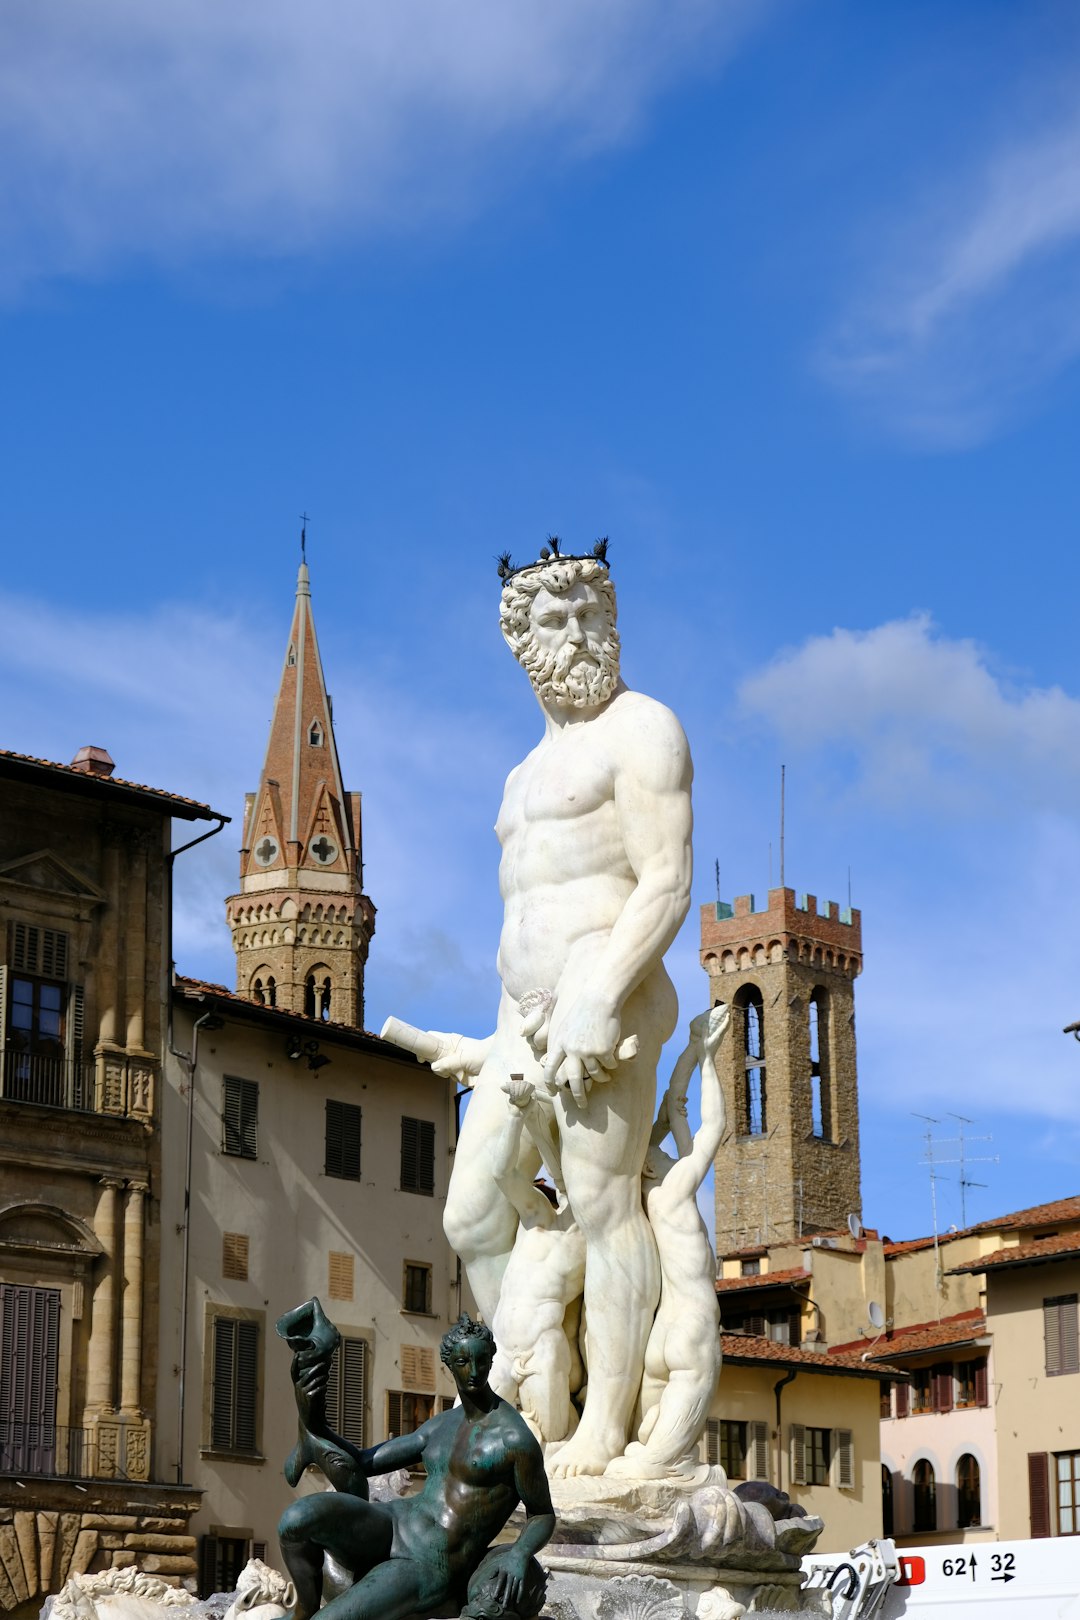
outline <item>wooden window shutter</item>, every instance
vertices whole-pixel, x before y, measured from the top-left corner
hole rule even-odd
[[[1047,1453],[1028,1453],[1029,1504],[1030,1512],[1030,1533],[1032,1538],[1042,1538],[1051,1536],[1049,1473],[1049,1458]]]
[[[69,937],[66,933],[56,930],[40,928],[17,921],[13,926],[12,939],[13,966],[17,969],[52,979],[63,980],[67,975]]]
[[[222,1274],[225,1279],[234,1280],[247,1280],[249,1272],[249,1234],[225,1232],[223,1236],[222,1253]]]
[[[433,1348],[406,1344],[401,1344],[399,1359],[402,1381],[409,1391],[435,1392],[435,1358]]]
[[[895,1389],[896,1404],[895,1409],[897,1418],[904,1418],[909,1414],[910,1392],[910,1385],[905,1381],[897,1381]]]
[[[980,1406],[988,1405],[989,1396],[988,1379],[988,1364],[986,1358],[976,1362],[974,1372],[975,1394],[976,1404]]]
[[[222,1152],[230,1155],[256,1159],[257,1152],[258,1083],[230,1076],[225,1076],[223,1083],[223,1104],[222,1119],[223,1129]]]
[[[406,1117],[402,1117],[401,1156],[401,1171],[400,1182],[401,1190],[431,1196],[434,1192],[434,1153],[435,1131],[433,1122]]]
[[[747,1471],[747,1477],[752,1480],[767,1481],[769,1476],[768,1435],[768,1425],[761,1421],[751,1421],[748,1426],[749,1437]]]
[[[328,1259],[328,1290],[330,1298],[351,1301],[354,1297],[355,1269],[355,1256],[351,1253],[330,1251]]]
[[[806,1461],[805,1428],[802,1424],[791,1424],[789,1428],[790,1440],[790,1456],[791,1478],[793,1484],[806,1484]]]
[[[361,1173],[361,1108],[357,1105],[326,1099],[325,1171],[327,1175],[342,1179],[359,1180]]]
[[[387,1391],[387,1430],[388,1438],[400,1436],[403,1431],[403,1400],[401,1392],[395,1391]]]
[[[935,1366],[932,1373],[933,1385],[933,1411],[938,1412],[947,1412],[953,1409],[953,1373],[951,1364],[946,1363]]]
[[[1080,1371],[1080,1322],[1078,1318],[1078,1303],[1077,1296],[1073,1295],[1062,1300],[1059,1315],[1061,1372],[1066,1373],[1075,1373]]]
[[[333,1355],[327,1394],[327,1422],[332,1431],[361,1448],[367,1444],[366,1433],[367,1342],[363,1339],[343,1337]]]
[[[236,1423],[236,1449],[253,1453],[257,1448],[256,1424],[258,1383],[258,1323],[248,1320],[237,1320]]]
[[[213,1355],[211,1401],[211,1444],[213,1448],[231,1449],[233,1442],[233,1405],[235,1370],[235,1320],[224,1317],[215,1317],[213,1328]]]
[[[218,1538],[211,1535],[204,1535],[200,1538],[199,1551],[199,1598],[207,1598],[213,1595],[216,1582],[218,1555]]]
[[[837,1429],[836,1436],[837,1485],[840,1489],[855,1490],[855,1465],[853,1432],[847,1429]]]

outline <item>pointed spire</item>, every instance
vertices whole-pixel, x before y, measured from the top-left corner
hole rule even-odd
[[[238,959],[238,990],[249,995],[257,982],[264,990],[273,956],[275,1004],[302,1012],[312,967],[330,986],[331,1016],[351,1023],[361,1020],[363,964],[374,925],[374,908],[362,891],[360,795],[344,791],[333,725],[331,701],[326,688],[313,617],[309,570],[305,558],[298,569],[295,603],[259,787],[248,799],[240,864],[240,892],[227,903]],[[260,930],[246,926],[253,911],[260,917],[280,916],[282,927]],[[285,924],[309,915],[320,922],[329,917],[335,928],[318,930]]]

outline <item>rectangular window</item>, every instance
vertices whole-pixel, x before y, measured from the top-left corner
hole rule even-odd
[[[747,1479],[747,1452],[748,1448],[747,1423],[742,1421],[728,1420],[720,1420],[719,1461],[729,1479],[743,1480]]]
[[[831,1429],[807,1426],[806,1438],[807,1484],[814,1485],[828,1483],[832,1449]]]
[[[1045,1299],[1043,1305],[1046,1375],[1053,1376],[1080,1372],[1080,1336],[1078,1332],[1078,1295],[1073,1294]]]
[[[330,1430],[360,1447],[367,1446],[366,1397],[368,1345],[364,1339],[343,1336],[332,1358],[327,1395],[327,1420]]]
[[[402,1116],[401,1129],[401,1152],[400,1189],[404,1191],[430,1196],[434,1195],[435,1128],[433,1122]]]
[[[327,1098],[326,1105],[325,1155],[325,1173],[331,1177],[359,1181],[361,1177],[361,1107]]]
[[[435,1414],[435,1395],[401,1391],[387,1391],[387,1437],[391,1438],[413,1432]]]
[[[215,1315],[212,1325],[212,1372],[210,1424],[210,1445],[215,1449],[253,1454],[258,1452],[257,1413],[259,1351],[259,1324],[251,1320]]]
[[[892,1407],[892,1382],[888,1380],[881,1380],[879,1387],[879,1410],[881,1419],[889,1419],[893,1416]]]
[[[226,1075],[223,1082],[222,1136],[222,1154],[257,1159],[258,1083]]]
[[[0,1283],[0,1463],[4,1471],[48,1475],[57,1471],[57,1390],[59,1362],[60,1290]]]
[[[403,1308],[410,1313],[430,1314],[432,1306],[432,1268],[430,1264],[406,1262],[404,1268]]]
[[[987,1358],[979,1358],[956,1364],[956,1404],[958,1408],[987,1405]]]
[[[1057,1533],[1062,1536],[1080,1535],[1080,1451],[1055,1455],[1053,1460],[1055,1480],[1057,1516]]]
[[[932,1388],[933,1410],[937,1412],[947,1412],[953,1409],[953,1369],[951,1363],[942,1363],[932,1367]]]
[[[911,1411],[915,1413],[930,1412],[933,1408],[933,1375],[929,1366],[913,1369],[911,1384]]]
[[[222,1277],[228,1280],[248,1280],[249,1236],[244,1234],[224,1232],[222,1242]]]

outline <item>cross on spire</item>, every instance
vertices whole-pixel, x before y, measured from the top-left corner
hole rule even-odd
[[[302,557],[302,561],[306,563],[306,525],[309,520],[307,512],[300,514],[302,524],[301,543]]]

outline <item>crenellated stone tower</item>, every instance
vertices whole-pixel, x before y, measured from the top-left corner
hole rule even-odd
[[[769,891],[767,909],[756,911],[752,895],[701,908],[701,963],[709,975],[712,1004],[723,1001],[732,1007],[732,1024],[718,1063],[726,1102],[728,1129],[715,1160],[716,1251],[721,1255],[749,1245],[796,1241],[806,1235],[844,1228],[848,1215],[861,1213],[860,1160],[854,1000],[854,981],[862,966],[861,913],[829,902],[819,915],[816,898],[781,887]]]
[[[237,960],[237,989],[239,994],[281,1009],[362,1027],[364,1015],[364,968],[375,923],[375,908],[363,889],[360,794],[343,790],[330,703],[325,684],[313,620],[308,566],[300,563],[296,603],[258,792],[246,795],[239,892],[225,902]]]

